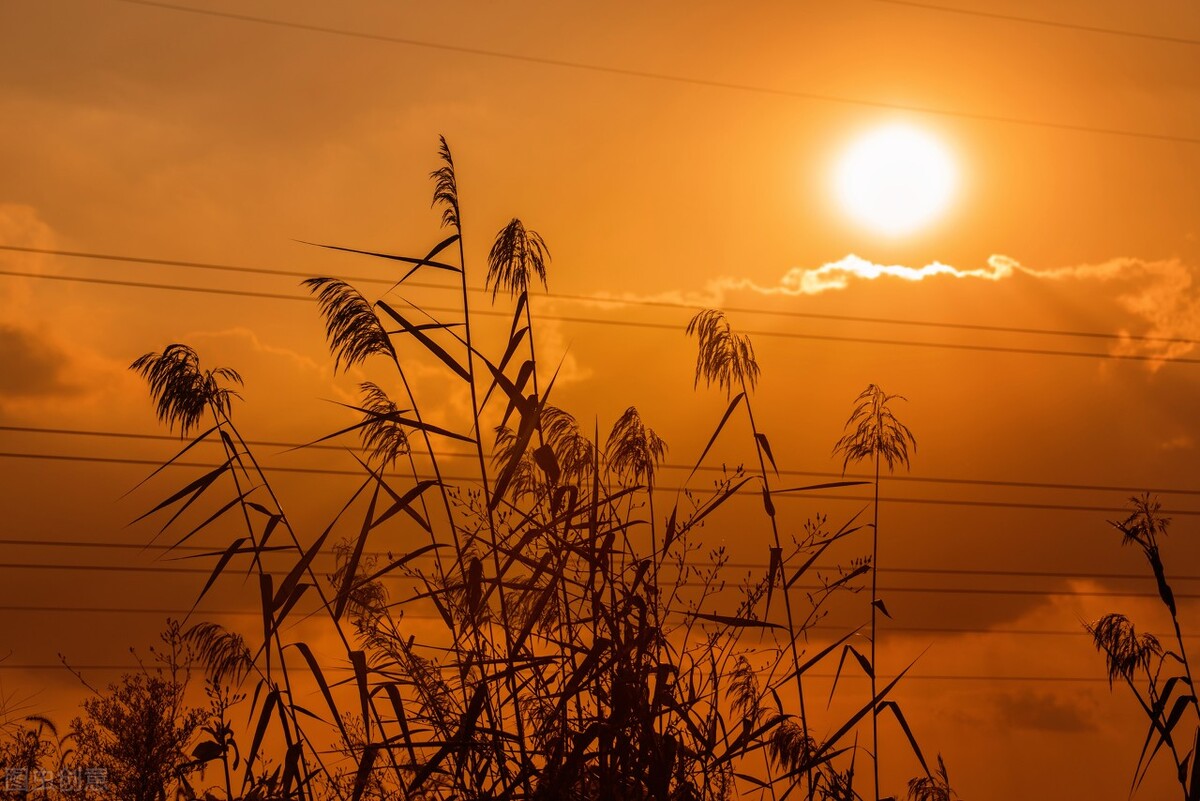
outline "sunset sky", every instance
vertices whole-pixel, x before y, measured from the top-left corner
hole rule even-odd
[[[1108,525],[1135,491],[1156,489],[1175,523],[1163,554],[1189,630],[1200,636],[1200,488],[1196,476],[1200,429],[1200,8],[1192,3],[847,0],[841,3],[533,4],[193,0],[188,6],[137,0],[0,1],[0,210],[0,540],[0,698],[67,720],[85,691],[57,662],[61,652],[96,685],[111,681],[152,643],[168,611],[192,606],[207,563],[166,561],[146,545],[158,526],[131,522],[196,471],[183,469],[127,495],[178,443],[117,435],[163,435],[142,381],[126,369],[137,356],[179,341],[246,378],[236,419],[274,467],[352,471],[356,462],[338,451],[282,452],[355,421],[342,407],[371,370],[335,375],[316,306],[298,285],[302,275],[351,276],[374,299],[399,275],[383,262],[305,245],[304,241],[420,256],[445,236],[429,203],[439,134],[451,144],[458,172],[469,283],[480,288],[493,234],[517,215],[550,246],[549,291],[533,294],[539,359],[560,367],[554,402],[603,432],[632,404],[670,445],[661,484],[679,486],[726,408],[724,394],[693,386],[695,343],[683,330],[694,310],[719,306],[753,341],[763,373],[753,402],[782,470],[838,475],[843,463],[831,453],[856,395],[871,382],[908,398],[895,409],[918,439],[911,470],[884,481],[879,584],[893,618],[880,645],[882,674],[920,659],[896,692],[927,753],[944,755],[956,790],[972,801],[1125,798],[1146,727],[1132,698],[1109,683],[1081,623],[1120,609],[1149,631],[1168,630],[1143,561]],[[838,160],[863,135],[899,125],[933,139],[958,176],[941,213],[904,234],[864,226],[838,201]],[[354,482],[345,476],[280,471],[283,501],[305,532],[319,531]],[[466,401],[430,363],[413,365],[433,422],[455,426]],[[819,511],[837,526],[864,506],[865,489],[783,506],[791,530]],[[765,564],[768,545],[729,516],[704,530],[739,563]],[[254,612],[255,587],[233,583],[203,609]],[[714,464],[750,462],[749,434],[739,429],[716,447]],[[897,746],[882,766],[893,787],[920,770]],[[1141,797],[1164,797],[1174,782],[1165,760],[1154,767]],[[454,305],[455,293],[423,286],[408,297],[431,308]],[[832,615],[830,624],[857,626],[867,613],[861,598]],[[870,552],[865,537],[836,555],[844,560]],[[832,479],[785,473],[782,482],[798,485]],[[253,632],[253,617],[213,616]],[[736,501],[759,515],[756,496]]]

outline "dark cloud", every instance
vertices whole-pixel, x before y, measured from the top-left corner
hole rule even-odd
[[[0,323],[0,364],[3,368],[0,372],[0,398],[9,399],[78,394],[80,387],[70,379],[70,358],[66,352],[32,331]]]
[[[1083,700],[1030,690],[1023,690],[1002,694],[997,700],[998,717],[1002,725],[1048,732],[1081,732],[1094,730],[1095,726],[1092,712]]]

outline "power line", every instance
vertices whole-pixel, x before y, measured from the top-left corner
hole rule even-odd
[[[1020,117],[977,113],[821,93],[774,88],[758,85],[702,78],[478,48],[447,44],[303,23],[280,19],[205,9],[150,0],[116,0],[128,4],[289,29],[426,49],[613,75],[764,95],[871,108],[878,108],[983,122],[1161,141],[1200,144],[1200,138],[1180,135],[1054,122]]]
[[[1013,15],[947,6],[909,0],[873,0],[879,3],[974,17],[1092,33],[1187,45],[1200,45],[1200,39],[1196,39],[1110,28]]]
[[[0,431],[71,436],[83,436],[170,442],[181,443],[185,441],[181,437],[161,434],[38,427],[25,426],[0,425]],[[345,446],[317,443],[305,443],[263,440],[244,440],[246,445],[260,447],[276,447],[288,450],[319,450],[345,453],[350,449]],[[476,453],[458,452],[436,452],[437,458],[477,458]],[[423,451],[412,451],[414,456],[427,456]],[[220,444],[215,441],[207,441],[206,444]]]
[[[11,612],[65,613],[74,614],[90,613],[109,614],[153,614],[176,615],[208,615],[261,617],[262,610],[212,609],[185,609],[130,607],[57,606],[25,605],[1,605],[0,612]],[[441,619],[436,616],[426,616],[430,619]]]
[[[1200,496],[1200,489],[1164,488],[1110,485],[958,478],[900,475],[889,477],[888,481],[973,486],[985,486],[1105,492],[1168,494],[1194,496]],[[9,432],[102,437],[179,442],[179,437],[159,434],[1,425],[0,430]],[[779,475],[829,479],[871,479],[871,474],[780,469],[776,471]],[[349,450],[344,446],[276,441],[246,440],[247,446],[276,447],[292,450],[308,448],[341,452]],[[697,466],[679,463],[662,463],[658,469],[718,472],[723,468],[705,465]],[[464,452],[437,452],[436,458],[476,458],[476,454]],[[426,456],[425,452],[413,451],[416,456]]]
[[[1125,514],[1129,510],[1122,507],[972,500],[962,499],[891,497],[881,495],[880,502],[900,504],[930,505],[1083,512],[1114,514]],[[0,458],[29,459],[89,463],[117,464],[161,467],[165,464],[158,460],[38,453],[0,452]],[[327,468],[310,468],[275,466],[263,466],[263,471],[287,473],[365,477],[362,471]],[[810,492],[799,494],[785,494],[779,493],[777,499],[792,500],[827,500],[858,503],[871,502],[873,498],[865,496],[848,496]],[[171,467],[213,469],[218,464],[176,461],[171,463]],[[653,491],[665,493],[696,492],[694,488],[679,486],[656,486]],[[1200,510],[1166,509],[1161,514],[1180,516],[1200,516]],[[478,477],[443,475],[443,480],[468,483],[478,483]],[[750,494],[745,489],[733,494]],[[419,476],[424,479],[433,476]]]
[[[1144,335],[960,323],[778,310],[753,307],[722,306],[725,312],[802,319],[879,324],[985,332],[1056,336],[1124,341],[1128,340],[1172,344],[1200,345],[1200,340]],[[160,265],[264,275],[306,278],[313,277],[309,272],[213,263],[162,259],[146,257],[0,245],[0,250],[132,263]],[[680,302],[631,298],[615,298],[565,293],[544,292],[529,296],[534,299],[543,298],[588,303],[678,309],[692,311],[704,310],[705,306]],[[342,276],[332,276],[348,282],[370,283],[395,286],[395,280],[363,276]],[[460,287],[408,280],[403,286],[439,290],[458,291]],[[484,287],[468,287],[469,292],[491,295],[491,290]],[[42,277],[42,274],[25,273],[23,277]],[[306,299],[302,296],[280,296],[289,298]]]
[[[259,617],[262,610],[175,609],[163,608],[69,606],[26,605],[0,605],[0,611],[11,612],[50,613],[145,614],[184,615],[214,615]],[[999,629],[976,627],[887,626],[883,630],[888,633],[974,634],[998,636],[1029,636],[1086,637],[1091,636],[1085,629]],[[442,620],[440,615],[422,614],[405,611],[403,617],[421,620]],[[843,631],[846,629],[828,625],[813,625],[806,630],[815,631]],[[1183,634],[1186,639],[1200,639],[1200,635]],[[1159,639],[1165,639],[1173,635],[1164,634]]]
[[[916,575],[942,575],[986,577],[1037,578],[1149,581],[1152,577],[1148,574],[1074,571],[1043,571],[961,568],[915,567],[880,567],[876,570],[881,574]],[[120,543],[90,540],[55,540],[20,538],[1,538],[0,546],[153,551],[201,553],[215,555],[221,552],[221,546]],[[761,562],[726,562],[720,565],[712,561],[699,560],[686,562],[691,567],[720,567],[731,570],[767,570],[771,565]],[[1171,581],[1200,581],[1200,575],[1171,575]],[[813,571],[830,571],[839,568],[837,564],[817,564],[812,566]],[[389,554],[382,551],[364,551],[363,556],[384,557]],[[427,553],[415,559],[427,562],[435,558]],[[336,555],[334,550],[321,550],[320,554],[325,556]]]
[[[1158,355],[1088,352],[957,343],[950,343],[855,337],[761,330],[744,330],[739,333],[757,336],[800,340],[908,347],[916,347],[973,352],[1010,353],[1020,355],[1053,356],[1147,362],[1167,362],[1179,364],[1200,364],[1200,359],[1184,357],[1166,357]],[[163,284],[72,276],[40,274],[28,272],[0,270],[0,275],[147,289],[295,301],[314,302],[310,296]],[[680,325],[627,320],[606,320],[594,318],[556,315],[539,315],[540,320],[660,330],[680,332]],[[510,313],[485,310],[472,310],[471,315],[510,318]],[[460,309],[441,307],[423,307],[426,312],[462,313]],[[133,0],[117,0],[124,3]]]
[[[72,276],[42,274],[27,272],[2,270],[0,275],[58,281],[172,291],[259,298],[281,300],[313,302],[312,296],[292,295],[245,290],[183,286],[142,282]],[[483,315],[487,312],[475,312]]]
[[[1086,682],[1093,683],[1108,682],[1107,678],[1097,677],[963,674],[909,674],[904,675],[902,681],[936,681],[941,682],[964,681],[1039,682]],[[73,665],[69,666],[75,670],[114,671],[141,670],[146,666],[134,664],[129,665],[109,664]],[[0,663],[0,670],[22,670],[41,671],[66,668],[60,663],[24,664]],[[806,678],[827,679],[838,678],[842,681],[867,677],[847,672],[839,677],[832,673],[820,673],[813,672],[804,674]],[[353,670],[349,667],[333,665],[324,667],[323,670],[332,671]],[[878,679],[889,680],[896,677],[880,675]],[[305,665],[294,666],[298,669],[303,669]]]
[[[908,594],[1017,596],[1026,597],[1085,597],[1108,598],[1160,598],[1158,592],[1109,591],[1043,590],[1000,588],[958,587],[909,587],[891,586],[878,588],[880,592]],[[34,570],[76,572],[107,572],[211,575],[211,569],[162,566],[124,565],[104,565],[0,562],[0,570]],[[703,582],[683,581],[673,581],[670,586],[689,587],[707,586]],[[818,591],[826,588],[821,584],[803,585],[794,584],[792,589]],[[393,580],[418,581],[418,577],[389,574],[380,578]],[[1200,594],[1176,593],[1175,598],[1185,600],[1200,600]]]
[[[0,245],[0,250],[87,259],[178,267],[281,277],[292,277],[304,279],[315,277],[311,272],[208,262],[201,262],[86,252],[4,245]],[[366,276],[338,275],[332,277],[343,281],[392,285],[396,284],[395,280]],[[460,291],[458,286],[406,280],[402,286],[442,290]],[[478,287],[469,287],[467,291],[491,294],[491,290]]]

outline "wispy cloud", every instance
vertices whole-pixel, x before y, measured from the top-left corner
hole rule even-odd
[[[881,278],[893,278],[912,282],[937,277],[974,278],[995,281],[1011,277],[1015,263],[1003,257],[992,257],[984,267],[964,270],[936,261],[920,267],[878,264],[851,254],[835,262],[827,263],[815,268],[793,268],[784,274],[774,286],[762,286],[748,279],[723,279],[715,283],[726,290],[742,290],[771,295],[816,295],[829,291],[847,289],[854,281],[871,281]]]
[[[892,280],[911,282],[951,279],[973,279],[997,282],[1023,276],[1050,282],[1106,285],[1112,300],[1134,320],[1127,320],[1112,332],[1119,337],[1111,352],[1121,355],[1146,355],[1167,361],[1195,350],[1195,340],[1200,339],[1200,296],[1193,268],[1177,259],[1155,260],[1121,257],[1098,263],[1048,268],[1030,267],[1009,256],[998,254],[989,257],[983,266],[965,269],[935,261],[920,267],[876,263],[852,254],[839,260],[814,267],[792,267],[773,284],[762,284],[746,278],[723,278],[709,283],[706,294],[720,303],[731,293],[749,293],[767,296],[814,296],[829,292],[850,290],[856,283]],[[1162,362],[1150,362],[1152,369]]]
[[[1097,263],[1045,268],[1027,266],[1009,255],[992,254],[982,266],[963,268],[936,261],[918,267],[896,264],[879,264],[850,253],[841,259],[814,267],[793,267],[771,284],[741,277],[723,277],[708,281],[700,289],[667,291],[653,295],[629,294],[596,294],[596,306],[610,308],[611,301],[704,307],[751,305],[746,296],[797,298],[851,290],[856,285],[878,281],[923,282],[937,283],[961,279],[996,283],[1023,277],[1040,281],[1098,287],[1099,296],[1117,307],[1110,351],[1115,355],[1151,356],[1148,366],[1154,371],[1166,361],[1193,352],[1200,337],[1200,286],[1193,267],[1178,259],[1149,260],[1132,257],[1120,257]]]
[[[1114,348],[1114,353],[1125,355],[1147,355],[1167,360],[1188,354],[1195,349],[1195,341],[1200,338],[1200,298],[1193,268],[1178,259],[1147,260],[1130,257],[1115,258],[1101,263],[1044,269],[1028,268],[1007,257],[993,256],[990,261],[1002,260],[1013,269],[1043,280],[1066,282],[1092,282],[1113,285],[1115,300],[1128,314],[1146,323],[1142,330],[1132,331],[1122,326],[1116,333],[1124,336]],[[1152,368],[1162,364],[1151,362]]]

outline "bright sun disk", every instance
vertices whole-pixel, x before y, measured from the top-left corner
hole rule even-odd
[[[835,172],[835,186],[838,199],[848,214],[861,224],[883,234],[894,236],[909,233],[939,217],[953,196],[957,181],[955,165],[944,146],[936,139],[923,131],[907,125],[896,124],[873,130],[854,142],[841,157]]]

